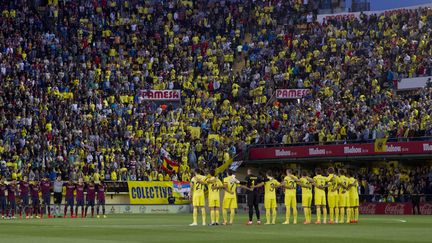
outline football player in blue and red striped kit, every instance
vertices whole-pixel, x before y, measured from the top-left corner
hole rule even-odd
[[[24,176],[22,180],[19,183],[20,196],[21,200],[20,214],[20,218],[22,218],[24,209],[26,217],[28,220],[29,216],[29,186],[28,177],[26,176]]]
[[[2,220],[3,219],[5,218],[5,214],[7,209],[6,195],[7,187],[6,182],[4,178],[3,177],[0,181],[0,208],[2,216]]]
[[[33,213],[34,214],[36,218],[40,218],[41,214],[40,203],[39,195],[40,189],[39,183],[35,181],[31,183],[30,190],[31,197],[32,203],[32,216],[30,217],[33,217]]]
[[[90,181],[86,186],[86,193],[87,191],[86,200],[85,217],[87,217],[88,208],[90,207],[91,209],[91,216],[94,217],[95,196],[95,185],[93,181]]]
[[[83,219],[84,215],[84,191],[85,185],[82,178],[79,178],[78,182],[75,187],[76,187],[76,202],[75,213],[75,217],[79,216],[78,215],[78,208],[81,207],[81,216]]]
[[[65,184],[66,189],[65,202],[64,214],[64,218],[68,217],[67,216],[67,208],[70,207],[70,217],[73,218],[74,218],[73,212],[74,206],[74,198],[75,184],[70,180],[69,182]]]
[[[97,200],[98,204],[97,205],[97,218],[99,218],[100,208],[101,206],[102,208],[102,213],[104,218],[106,218],[105,211],[105,197],[106,185],[102,182],[104,181],[100,181],[97,186]]]
[[[42,194],[42,203],[43,201],[41,213],[42,217],[45,211],[48,215],[48,218],[52,218],[51,213],[51,206],[50,208],[51,200],[51,184],[48,178],[49,177],[44,177],[42,181],[40,183],[40,187]]]
[[[18,189],[16,180],[12,180],[12,181],[8,186],[7,184],[8,202],[8,207],[9,211],[8,214],[8,218],[15,219],[16,203],[16,194]]]

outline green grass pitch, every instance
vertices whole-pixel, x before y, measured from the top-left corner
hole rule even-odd
[[[187,225],[191,222],[191,215],[187,214],[177,215],[111,215],[106,219],[87,218],[83,219],[56,219],[0,220],[0,242],[23,242],[30,243],[71,242],[75,243],[86,242],[178,242],[232,242],[236,243],[245,242],[276,242],[280,243],[287,242],[369,242],[432,242],[432,216],[361,216],[359,225],[282,225],[282,215],[279,216],[277,225],[254,225],[250,226],[244,225],[247,219],[245,214],[236,215],[235,225],[229,226],[201,226],[191,227]],[[304,220],[300,216],[299,223]]]

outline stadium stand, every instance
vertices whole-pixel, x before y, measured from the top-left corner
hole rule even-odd
[[[214,168],[242,153],[252,144],[276,144],[358,142],[387,137],[391,140],[426,139],[432,135],[432,88],[396,93],[397,80],[407,77],[432,76],[432,50],[431,46],[432,10],[425,8],[387,12],[379,15],[362,15],[358,18],[333,18],[317,24],[313,6],[299,1],[141,1],[137,0],[121,1],[50,1],[46,8],[34,8],[23,1],[6,1],[1,5],[0,68],[0,148],[1,176],[14,179],[27,175],[35,181],[47,175],[52,181],[58,173],[64,178],[104,179],[108,181],[147,180],[190,180],[190,168]],[[278,102],[272,94],[279,88],[307,88],[312,92],[300,102]],[[149,101],[143,97],[148,90],[181,90],[181,102]],[[164,166],[167,160],[179,162],[178,173],[169,173]],[[367,182],[381,184],[380,174],[368,174]]]

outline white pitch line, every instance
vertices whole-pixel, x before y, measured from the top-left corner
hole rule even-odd
[[[380,221],[395,222],[395,221],[397,222],[406,223],[407,221],[402,219],[398,219],[384,218],[362,218],[361,221]]]

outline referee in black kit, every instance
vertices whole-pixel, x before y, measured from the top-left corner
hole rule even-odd
[[[248,225],[252,225],[253,223],[252,218],[253,220],[253,211],[255,207],[255,209],[257,220],[257,224],[261,224],[259,206],[259,196],[258,189],[254,189],[250,190],[247,190],[247,202],[249,209],[249,218]],[[247,171],[247,175],[245,179],[246,181],[246,186],[249,188],[258,184],[262,182],[261,181],[260,177],[253,175],[252,171],[253,170],[249,169]]]

